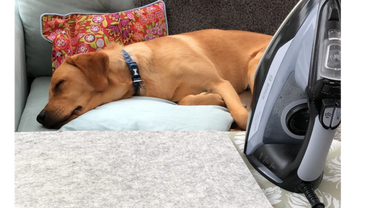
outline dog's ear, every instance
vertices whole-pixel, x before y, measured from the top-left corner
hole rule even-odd
[[[89,82],[95,89],[99,91],[103,91],[108,85],[108,75],[109,61],[109,57],[105,53],[97,52],[90,52],[92,53],[80,54],[82,55],[67,57],[66,62],[79,68],[84,74]]]

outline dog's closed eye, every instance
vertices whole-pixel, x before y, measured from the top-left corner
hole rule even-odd
[[[55,92],[59,91],[61,85],[64,81],[65,80],[61,80],[54,86],[54,90]]]

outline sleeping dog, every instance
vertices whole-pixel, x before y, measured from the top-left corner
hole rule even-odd
[[[47,128],[58,128],[82,114],[103,104],[122,99],[130,98],[135,95],[160,98],[175,102],[181,105],[214,105],[227,106],[237,126],[242,129],[246,128],[248,117],[248,111],[241,102],[239,95],[249,88],[253,93],[254,76],[257,65],[272,37],[268,35],[244,31],[208,29],[163,37],[144,42],[140,42],[125,46],[115,43],[111,43],[104,50],[82,54],[77,54],[67,58],[53,73],[49,90],[49,101],[37,117],[37,121]]]

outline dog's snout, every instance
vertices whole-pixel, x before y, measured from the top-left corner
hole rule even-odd
[[[42,110],[37,117],[37,120],[40,124],[44,125],[46,120],[47,112],[46,110]]]

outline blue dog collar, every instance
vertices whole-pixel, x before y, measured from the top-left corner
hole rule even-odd
[[[142,80],[140,76],[139,69],[137,63],[133,61],[129,55],[126,51],[122,49],[123,55],[123,57],[125,61],[126,62],[130,72],[133,83],[134,89],[136,94]]]

